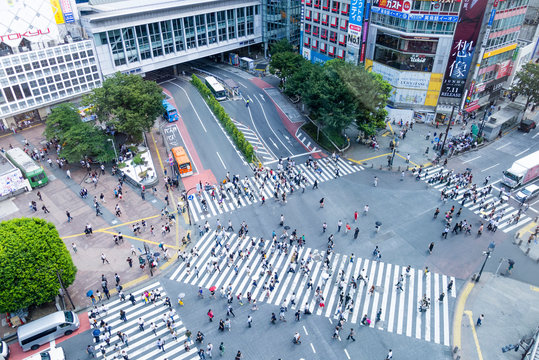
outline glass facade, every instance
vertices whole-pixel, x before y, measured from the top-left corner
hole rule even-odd
[[[93,45],[91,41],[86,40],[45,49],[1,57],[0,62],[0,115],[5,116],[15,113],[26,111],[37,106],[43,107],[48,103],[66,100],[74,96],[82,94],[101,85],[101,77],[98,67]],[[117,36],[121,38],[120,31],[112,33],[112,40],[116,43]]]
[[[123,28],[95,34],[94,38],[98,45],[108,45],[114,62],[114,66],[121,66],[192,49],[206,46],[233,39],[255,35],[255,16],[260,12],[259,5],[202,14],[130,27]]]
[[[293,46],[300,47],[301,6],[301,0],[284,0],[280,1],[270,0],[264,0],[263,7],[264,39],[265,43],[278,41],[282,39],[287,39]]]

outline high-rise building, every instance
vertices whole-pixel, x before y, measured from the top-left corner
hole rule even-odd
[[[101,85],[101,74],[92,41],[86,38],[80,26],[74,2],[70,0],[13,0],[0,2],[0,77],[0,125],[6,128],[15,128],[20,125],[45,118],[54,104],[79,97],[93,88]]]
[[[263,34],[265,52],[266,56],[269,49],[269,45],[274,42],[285,39],[295,48],[299,49],[300,43],[300,33],[301,17],[300,13],[301,5],[301,0],[263,0],[262,8]]]

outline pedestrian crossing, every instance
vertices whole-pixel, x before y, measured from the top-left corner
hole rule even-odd
[[[193,341],[189,342],[189,351],[183,346],[187,338],[185,334],[186,328],[174,310],[171,314],[169,307],[164,304],[164,300],[167,295],[159,281],[155,282],[131,293],[137,301],[133,306],[129,298],[130,294],[125,294],[127,299],[123,301],[119,298],[105,303],[106,311],[102,309],[100,304],[96,305],[99,312],[96,318],[98,326],[103,321],[111,326],[110,337],[110,345],[107,346],[105,339],[107,332],[101,328],[100,343],[94,343],[96,358],[106,360],[127,355],[130,360],[150,360],[181,359],[190,360],[199,359],[198,350],[194,345]],[[145,302],[142,298],[145,291],[154,292],[157,288],[161,294],[160,300]],[[172,327],[176,333],[176,341],[166,323],[166,319],[173,319]],[[127,344],[118,337],[118,331],[127,335]],[[157,343],[159,339],[164,340],[164,351],[158,348]],[[123,309],[126,314],[127,321],[120,320],[120,313]],[[139,327],[139,318],[144,319],[144,332]],[[102,344],[106,350],[104,356],[100,350]],[[151,322],[156,325],[155,332],[151,329]],[[92,324],[92,311],[88,315]]]
[[[447,192],[456,189],[458,194],[454,200],[459,204],[454,207],[464,207],[481,217],[486,225],[488,222],[488,216],[492,210],[491,206],[495,204],[496,208],[496,213],[503,211],[503,216],[499,219],[497,228],[507,233],[512,231],[531,221],[533,219],[524,212],[521,213],[518,222],[515,223],[514,218],[519,213],[519,209],[514,208],[507,200],[500,204],[499,189],[493,189],[491,193],[487,194],[484,198],[474,201],[468,198],[462,206],[463,195],[469,188],[464,187],[456,188],[456,183],[452,183],[449,187],[444,183],[437,182],[430,184],[427,182],[441,173],[445,175],[451,171],[439,165],[430,167],[424,168],[421,175],[421,179],[434,188],[441,192],[445,188]],[[481,200],[484,204],[489,206],[486,211],[482,207]],[[477,191],[489,187],[488,186],[477,187]]]
[[[250,188],[253,196],[251,197],[244,192],[238,197],[234,196],[233,191],[225,191],[226,197],[221,202],[218,198],[218,191],[215,191],[215,196],[212,196],[212,191],[202,191],[198,194],[191,196],[188,200],[191,214],[195,222],[206,219],[250,205],[261,202],[261,194],[268,200],[272,199],[276,190],[276,180],[266,181],[262,189],[263,179],[252,176],[240,180],[242,186]],[[358,165],[341,158],[336,162],[329,157],[317,160],[318,168],[308,167],[305,163],[296,165],[293,170],[294,174],[299,174],[305,176],[306,180],[306,184],[301,186],[313,186],[315,181],[319,184],[336,178],[335,174],[338,169],[338,176],[348,175],[365,169],[360,165]],[[291,193],[290,182],[287,182],[284,186],[280,186],[281,191],[283,188],[287,193]],[[294,185],[294,192],[301,192],[302,188]],[[224,186],[230,188],[233,186],[229,183]],[[207,204],[205,210],[202,199]]]
[[[210,250],[215,244],[215,231],[204,234],[196,244],[196,254],[179,264],[169,279],[207,289],[214,285],[221,297],[230,286],[234,297],[241,293],[244,299],[249,291],[253,300],[274,305],[282,305],[285,299],[290,309],[303,311],[306,307],[314,314],[326,317],[332,321],[342,314],[345,319],[353,324],[360,323],[365,315],[371,320],[369,327],[450,346],[450,310],[456,297],[455,278],[441,274],[422,270],[399,265],[355,257],[348,254],[333,253],[329,255],[330,267],[325,267],[322,254],[316,249],[294,246],[286,253],[274,249],[270,243],[253,245],[252,241],[259,241],[251,237],[238,238],[236,234],[228,234],[213,257]],[[270,277],[263,265],[262,248],[266,251],[269,267],[279,280],[271,292],[267,287]],[[419,302],[424,296],[431,299],[431,307],[420,313]],[[350,297],[344,304],[353,304],[352,308],[342,308],[340,298]],[[293,258],[297,259],[294,273],[289,271]],[[302,262],[306,262],[309,271],[298,268]],[[443,301],[438,301],[441,292],[448,292]],[[318,298],[315,290],[320,287],[323,299]],[[395,287],[402,277],[402,290]],[[379,308],[381,312],[380,321],[375,321]],[[239,250],[249,255],[239,256]],[[361,274],[366,281],[357,280]],[[454,285],[447,291],[450,281]],[[220,270],[213,270],[216,263]],[[229,246],[229,251],[224,250],[224,246]],[[233,252],[235,258],[229,260]],[[357,287],[351,282],[355,279]]]
[[[276,160],[276,156],[266,146],[261,140],[258,136],[256,132],[251,129],[247,126],[235,120],[232,120],[238,129],[243,133],[246,140],[252,145],[256,155],[261,162],[264,163],[271,161]]]

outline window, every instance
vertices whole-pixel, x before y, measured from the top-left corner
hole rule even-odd
[[[235,25],[235,11],[232,9],[228,9],[230,10],[227,10],[228,33],[228,36],[229,40],[234,39],[236,38]]]
[[[208,35],[208,44],[212,44],[217,42],[217,33],[216,18],[215,13],[210,13],[206,14],[207,23]]]
[[[206,25],[206,21],[204,13],[200,15],[196,15],[195,19],[196,21],[196,29],[198,44],[198,46],[202,46],[207,45]]]
[[[50,328],[40,333],[24,339],[21,342],[22,345],[25,345],[35,341],[48,335],[53,334],[57,330],[56,326],[51,328]]]
[[[322,29],[321,32],[321,38],[323,39],[327,39],[328,34],[328,30],[326,29]]]
[[[345,58],[344,57],[345,51],[344,49],[340,49],[339,48],[337,57],[341,59]]]
[[[313,49],[317,49],[318,47],[318,42],[319,44],[318,40],[314,39],[313,39],[312,43],[312,47]]]
[[[329,16],[330,15],[324,14],[322,16],[322,23],[323,25],[327,25],[328,24],[328,20]]]
[[[196,41],[194,25],[194,18],[192,16],[184,18],[184,25],[187,49],[190,49],[196,47]]]
[[[319,27],[317,26],[313,26],[313,36],[314,36],[318,37],[319,35]]]
[[[305,37],[304,46],[306,47],[310,47],[311,40],[310,37]]]
[[[19,86],[20,85],[14,85],[12,88],[15,95],[17,99],[18,100],[22,100],[24,98],[21,90]]]
[[[327,44],[322,42],[320,44],[320,52],[322,53],[326,53],[327,51]]]
[[[314,7],[316,8],[320,8],[321,2],[321,0],[314,0]]]
[[[332,27],[336,28],[337,26],[338,21],[338,17],[331,17],[331,27]]]
[[[120,30],[113,30],[107,32],[110,44],[111,51],[115,66],[120,66],[126,64],[126,59],[123,47]],[[68,56],[66,55],[66,61]]]
[[[336,50],[335,46],[331,45],[329,47],[329,55],[334,56],[335,54],[335,48]]]
[[[174,38],[176,51],[183,51],[185,48],[185,43],[182,28],[182,20],[180,19],[173,19],[172,22]]]
[[[345,15],[349,15],[349,6],[351,5],[343,3],[341,7],[341,14]]]
[[[219,38],[219,42],[227,40],[226,25],[226,15],[225,11],[219,11],[217,14],[218,30]]]
[[[346,45],[346,38],[345,34],[339,34],[339,44],[342,45]]]
[[[311,32],[311,24],[307,23],[305,25],[305,32],[308,34],[312,33]]]
[[[339,12],[340,7],[340,3],[337,1],[333,1],[333,3],[332,12],[337,13]]]
[[[165,54],[169,54],[174,52],[174,43],[172,33],[172,28],[171,21],[169,20],[167,21],[162,21],[161,24],[161,33],[163,41],[164,53]],[[136,47],[135,49],[134,48],[136,54]],[[126,43],[126,47],[127,49],[127,45]]]
[[[152,52],[153,57],[163,56],[163,50],[161,37],[161,33],[159,23],[150,23],[152,24],[148,24],[148,30]]]
[[[320,22],[320,14],[319,12],[315,12],[313,20],[315,22]]]
[[[312,16],[312,10],[306,10],[305,13],[305,19],[307,20],[311,20]]]
[[[122,29],[122,33],[124,41],[125,47],[125,52],[127,59],[127,63],[131,63],[139,61],[138,51],[136,45],[136,38],[135,31],[133,27],[131,27]],[[83,62],[88,63],[85,59]]]
[[[330,0],[322,0],[322,9],[325,10],[329,10]]]
[[[346,19],[341,19],[340,24],[341,22],[340,27],[340,29],[345,30],[347,30],[348,26],[348,20]]]
[[[336,43],[337,39],[337,33],[333,31],[330,31],[330,41],[334,43]]]
[[[237,21],[238,33],[238,37],[242,37],[245,36],[245,19],[244,8],[238,8],[237,11]]]

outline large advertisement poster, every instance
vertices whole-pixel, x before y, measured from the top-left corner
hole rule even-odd
[[[361,34],[363,22],[363,13],[365,5],[365,0],[351,0],[350,9],[350,13],[348,29],[346,61],[356,64],[358,60],[361,43]]]
[[[372,6],[373,6],[390,10],[394,10],[400,12],[404,12],[408,13],[410,12],[412,3],[411,0],[373,0],[372,2]]]
[[[456,28],[451,50],[440,95],[441,97],[458,98],[462,98],[467,77],[470,70],[471,64],[481,27],[482,20],[484,15],[488,0],[463,0],[459,20]]]

